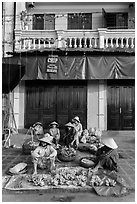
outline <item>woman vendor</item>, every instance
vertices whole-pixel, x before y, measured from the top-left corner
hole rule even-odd
[[[76,144],[76,148],[78,148],[79,142],[79,140],[83,131],[82,124],[81,125],[80,120],[78,116],[77,116],[73,118],[72,121],[73,124],[75,128],[76,132],[75,137],[72,143],[72,146],[75,141]]]
[[[66,124],[65,127],[65,133],[63,138],[63,142],[67,147],[71,146],[75,136],[76,132],[76,131],[73,124],[70,122]]]
[[[60,136],[60,131],[58,127],[59,127],[58,123],[54,121],[55,122],[50,123],[49,127],[50,126],[49,132],[50,134],[53,138],[53,144],[54,142],[56,146],[57,145],[59,144]]]
[[[102,140],[103,146],[97,150],[96,154],[95,165],[94,171],[96,171],[99,169],[97,168],[103,167],[105,169],[111,170],[111,171],[115,170],[113,171],[118,171],[118,161],[119,157],[116,149],[119,147],[117,145],[113,138],[105,138],[103,139]]]
[[[38,140],[40,141],[39,145],[35,150],[31,152],[31,155],[33,159],[34,167],[34,173],[32,174],[37,174],[37,167],[44,169],[44,168],[48,168],[50,165],[50,170],[52,171],[55,167],[55,158],[57,154],[57,151],[52,147],[52,143],[51,139],[50,134],[48,138],[47,136],[40,139]]]

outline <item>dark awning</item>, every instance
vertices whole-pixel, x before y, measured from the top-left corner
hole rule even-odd
[[[87,77],[85,78],[92,79],[134,79],[135,77],[135,57],[133,56],[105,56],[99,57],[101,56],[98,56],[94,57],[87,57],[86,67],[87,71]]]
[[[25,72],[25,66],[16,64],[4,63],[2,65],[2,93],[8,93],[14,89],[16,87],[23,76]]]
[[[25,74],[22,80],[32,80],[39,79],[43,80],[48,79],[57,79],[59,80],[64,79],[62,80],[69,79],[134,79],[135,77],[135,56],[117,56],[119,55],[113,56],[59,56],[59,61],[57,73],[48,73],[46,72],[47,62],[47,56],[30,55],[25,55],[27,56],[14,56],[13,58],[14,64],[16,61],[16,64],[21,64],[21,66],[25,66]],[[6,57],[3,61],[5,61],[5,63],[10,63]]]

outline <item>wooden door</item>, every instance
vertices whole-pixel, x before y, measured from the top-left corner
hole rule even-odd
[[[86,124],[87,118],[86,120],[87,106],[87,102],[86,97],[87,99],[87,93],[86,86],[81,84],[82,85],[78,84],[80,85],[74,85],[72,86],[70,92],[71,90],[70,97],[70,118],[72,118],[76,116],[79,116],[81,122],[83,126],[83,128],[86,128],[87,122]]]
[[[87,120],[87,95],[86,82],[82,81],[55,81],[57,80],[51,81],[40,81],[36,80],[38,81],[27,81],[26,84],[26,96],[25,127],[28,128],[33,124],[38,121],[42,123],[44,127],[45,128],[49,128],[50,121],[51,122],[55,120],[60,124],[60,128],[64,127],[65,124],[69,121],[71,121],[74,116],[79,116],[84,128],[86,128]]]
[[[109,81],[108,82],[108,97],[107,112],[108,130],[134,130],[135,126],[135,101],[134,84],[134,80],[127,80],[129,81],[123,80],[111,80]]]
[[[61,126],[62,127],[66,123],[69,121],[71,121],[74,116],[79,116],[84,128],[86,128],[87,122],[87,95],[86,82],[80,81],[66,81],[63,83],[62,81],[60,85],[58,85],[57,92],[57,120]]]
[[[36,80],[38,81],[27,81],[26,84],[26,102],[25,121],[25,127],[28,128],[33,124],[39,121],[40,122],[42,123],[44,127],[47,127],[51,121],[56,120],[56,88],[55,84],[48,81],[46,81],[46,84],[44,81],[40,81]]]

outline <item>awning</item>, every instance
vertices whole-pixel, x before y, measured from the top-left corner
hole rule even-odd
[[[94,57],[87,57],[86,66],[87,71],[87,75],[86,78],[91,79],[134,79],[135,77],[135,57],[133,56],[110,56],[112,57],[107,56],[103,56],[101,57],[98,56]]]
[[[25,66],[25,74],[22,80],[34,80],[39,79],[44,80],[51,79],[51,80],[55,79],[59,80],[80,79],[135,79],[135,56],[58,56],[59,60],[57,73],[48,73],[46,72],[47,62],[47,56],[43,56],[34,55],[30,56],[25,55],[27,56],[20,56],[22,57],[17,56],[13,57],[13,59],[14,63],[19,64],[22,66]],[[12,63],[6,58],[2,61],[6,63]]]
[[[16,87],[23,76],[25,72],[25,66],[23,65],[13,64],[10,62],[11,63],[3,63],[2,66],[2,93],[8,93],[14,89]],[[9,62],[9,60],[7,61]]]

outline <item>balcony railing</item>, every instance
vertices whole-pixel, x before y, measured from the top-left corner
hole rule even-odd
[[[133,29],[126,29],[110,30],[102,28],[99,29],[95,31],[91,30],[76,30],[59,31],[35,30],[25,30],[19,31],[15,30],[15,37],[16,41],[15,46],[15,50],[18,51],[30,50],[44,48],[97,48],[105,49],[110,48],[131,48],[131,49],[135,48],[135,30]]]

